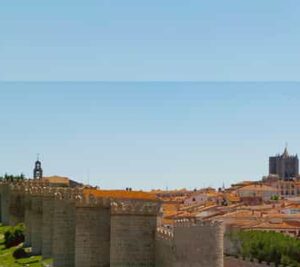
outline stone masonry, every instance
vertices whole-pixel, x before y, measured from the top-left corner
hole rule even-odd
[[[75,260],[76,266],[110,266],[110,239],[111,241],[110,231],[111,227],[109,202],[104,200],[94,200],[94,199],[79,204],[76,208],[76,227]]]
[[[43,201],[42,196],[39,195],[39,192],[35,192],[32,196],[31,220],[31,236],[32,252],[34,255],[38,255],[42,253],[42,238],[43,240],[42,233],[42,222],[43,212],[42,207]]]
[[[43,198],[42,209],[43,209],[42,220],[42,257],[45,258],[50,258],[54,255],[52,255],[53,240],[54,227],[53,229],[54,223],[55,199],[54,195],[55,191],[50,189],[49,190],[45,190],[45,194]]]
[[[16,185],[10,187],[9,200],[9,224],[12,225],[16,225],[19,223],[24,222],[25,210],[25,204],[24,189],[23,185]]]
[[[155,243],[156,219],[158,211],[158,207],[156,203],[136,201],[114,201],[112,204],[111,229],[111,245],[110,266],[122,267],[131,266],[155,266]]]
[[[54,209],[53,230],[53,247],[52,253],[54,261],[54,266],[59,267],[71,267],[75,266],[75,204],[70,192],[71,191],[67,190],[63,193],[58,193],[55,197]]]
[[[10,211],[9,213],[10,201],[10,197],[11,187],[9,183],[6,183],[1,185],[0,194],[1,192],[1,222],[6,225],[9,225],[10,221],[9,222],[9,217]]]
[[[45,258],[53,258],[55,267],[106,267],[110,266],[117,267],[151,266],[182,267],[223,267],[223,230],[221,225],[217,223],[178,222],[172,232],[161,229],[157,230],[157,217],[160,207],[159,201],[152,199],[134,198],[119,198],[114,195],[106,196],[85,195],[82,189],[60,188],[52,188],[40,181],[27,180],[19,182],[0,182],[0,208],[1,222],[6,225],[24,222],[26,227],[25,238],[25,246],[32,246],[32,254],[40,254]]]
[[[32,217],[31,204],[32,200],[32,196],[29,192],[25,192],[25,215],[24,222],[26,226],[25,233],[25,246],[26,246],[30,247],[32,243],[31,240],[31,233],[32,223],[31,221]]]
[[[185,220],[178,222],[172,231],[168,229],[159,229],[157,233],[156,252],[156,266],[181,267],[223,267],[223,226],[218,222],[196,222]]]

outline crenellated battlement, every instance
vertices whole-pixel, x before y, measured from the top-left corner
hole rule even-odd
[[[92,195],[85,195],[80,192],[80,193],[76,195],[75,199],[76,203],[76,207],[97,207],[110,208],[111,203],[111,199],[110,198],[96,197]]]
[[[145,201],[129,200],[119,200],[113,199],[111,202],[111,209],[112,215],[128,215],[132,214],[137,215],[142,215],[157,216],[160,207],[160,203],[156,202]]]
[[[44,181],[39,180],[27,179],[25,180],[12,180],[14,181],[6,180],[1,180],[0,182],[0,186],[3,185],[11,185],[9,186],[23,185],[27,187],[34,186],[42,186],[40,187],[48,186],[48,183]]]
[[[158,227],[156,231],[156,238],[159,239],[167,240],[172,241],[174,238],[174,234],[173,230],[165,228],[166,227]]]
[[[194,218],[189,219],[183,218],[185,219],[179,219],[175,220],[174,227],[192,227],[197,226],[214,227],[222,227],[222,222],[218,221],[208,221],[198,220]]]
[[[160,201],[152,194],[140,191],[110,190],[84,189],[78,188],[52,187],[42,181],[27,180],[23,181],[0,181],[1,219],[3,223],[13,225],[24,221],[26,226],[25,239],[25,244],[32,247],[32,254],[41,254],[46,258],[53,257],[55,266],[73,267],[92,266],[206,266],[223,267],[223,233],[221,223],[216,221],[199,221],[195,219],[178,219],[172,228],[157,227],[157,221],[160,210]]]

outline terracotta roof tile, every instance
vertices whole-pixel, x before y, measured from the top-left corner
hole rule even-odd
[[[135,191],[115,190],[106,190],[88,189],[84,189],[83,192],[86,195],[93,195],[96,197],[118,198],[121,199],[138,199],[145,200],[158,201],[158,198],[154,195],[150,193],[141,191]]]

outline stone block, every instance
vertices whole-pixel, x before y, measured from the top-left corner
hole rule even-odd
[[[76,225],[75,248],[75,267],[109,267],[110,265],[110,210],[107,208],[100,207],[94,206],[96,207],[76,207]]]

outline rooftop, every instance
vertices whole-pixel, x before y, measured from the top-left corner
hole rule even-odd
[[[276,189],[270,186],[264,185],[262,184],[258,185],[254,184],[256,185],[251,185],[245,186],[241,188],[237,189],[240,191],[277,191]]]
[[[43,177],[42,180],[43,180],[50,183],[57,184],[62,184],[69,185],[69,178],[67,177],[63,177],[55,175],[56,176]]]
[[[136,199],[145,200],[158,201],[158,198],[154,195],[150,193],[142,191],[136,191],[116,190],[108,190],[88,189],[83,189],[83,194],[86,195],[92,195],[96,197],[103,197],[121,199]]]

